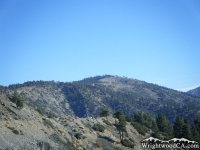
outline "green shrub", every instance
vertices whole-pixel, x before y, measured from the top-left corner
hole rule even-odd
[[[148,131],[146,127],[143,126],[139,123],[135,122],[131,122],[131,125],[142,135],[146,135],[144,134]]]
[[[105,117],[109,116],[110,112],[109,110],[105,108],[101,108],[100,111],[100,117]]]
[[[53,130],[55,127],[51,121],[46,119],[44,121],[43,119],[43,124],[48,127],[51,127]]]
[[[135,141],[131,138],[129,138],[130,141],[134,143]]]
[[[56,115],[53,113],[48,113],[48,118],[52,118],[55,117],[56,119]]]
[[[84,139],[85,139],[88,137],[86,136],[81,137]]]
[[[68,123],[64,123],[66,124],[63,126],[67,127],[68,125]]]
[[[103,122],[108,125],[110,126],[114,125],[112,124],[107,120],[104,119]]]
[[[40,115],[41,113],[42,117],[44,115],[43,111],[39,108],[37,110]]]
[[[122,141],[122,145],[124,145],[126,147],[134,148],[134,143],[128,140],[129,139],[125,139]]]
[[[69,135],[71,135],[72,137],[73,133],[69,131],[69,133],[68,131]]]
[[[19,133],[17,130],[16,131],[14,127],[9,127],[7,126],[8,129],[12,130],[13,133],[18,135]]]
[[[18,135],[20,133],[16,130],[13,130],[13,133]]]
[[[81,133],[77,133],[74,135],[77,139],[81,139],[82,135]]]
[[[40,141],[40,142],[37,143],[37,145],[41,148],[39,149],[46,150],[50,150],[52,148],[50,144],[49,143]]]
[[[94,124],[93,128],[95,131],[104,132],[105,128],[104,126],[98,123],[96,124]]]

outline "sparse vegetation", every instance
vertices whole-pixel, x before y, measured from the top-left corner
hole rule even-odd
[[[103,122],[108,125],[111,126],[112,126],[114,125],[107,120],[103,119]]]
[[[51,121],[47,119],[44,119],[43,122],[45,126],[50,127],[53,129],[55,128],[55,127]]]
[[[134,143],[131,141],[127,139],[125,139],[122,141],[122,145],[124,145],[126,147],[134,148]]]
[[[145,83],[147,82],[117,76],[106,75],[102,76],[99,76],[87,78],[83,80],[74,82],[68,83],[49,81],[30,81],[23,84],[16,84],[8,86],[7,88],[3,87],[1,91],[6,91],[5,89],[12,91],[16,91],[21,88],[29,88],[32,90],[29,92],[22,91],[20,95],[32,106],[36,107],[44,107],[44,112],[48,112],[46,105],[57,114],[63,113],[63,111],[56,109],[54,103],[50,102],[47,97],[48,94],[54,98],[58,100],[62,92],[64,94],[64,101],[61,101],[64,105],[65,100],[70,106],[71,110],[65,109],[63,104],[63,107],[67,114],[71,111],[77,116],[81,117],[92,116],[99,116],[99,111],[97,111],[96,107],[98,104],[98,108],[103,108],[105,109],[110,108],[110,112],[114,112],[120,108],[123,110],[125,115],[130,114],[133,116],[136,110],[148,110],[149,113],[155,116],[161,112],[166,115],[169,121],[173,123],[177,115],[188,119],[192,123],[198,115],[197,113],[200,108],[200,98],[181,92],[170,89],[153,84]],[[105,79],[105,81],[113,80],[113,83],[107,82],[100,82]],[[37,98],[33,101],[33,97]],[[101,103],[98,103],[100,99]],[[39,93],[35,94],[32,93]]]
[[[52,141],[52,146],[59,145],[61,149],[74,149],[73,144],[77,146],[79,141],[92,141],[91,138],[98,136],[98,141],[92,143],[88,142],[91,149],[99,148],[112,150],[121,149],[113,146],[114,139],[120,139],[122,145],[132,148],[138,144],[137,132],[141,133],[140,138],[144,135],[152,136],[157,138],[166,140],[174,137],[179,138],[183,137],[200,143],[200,123],[198,109],[199,111],[199,98],[191,96],[168,89],[142,82],[142,81],[134,81],[124,78],[109,76],[110,79],[106,79],[103,83],[97,80],[104,78],[97,78],[90,83],[90,79],[78,82],[66,83],[60,83],[50,82],[52,83],[41,82],[33,83],[34,87],[33,88],[31,83],[14,87],[14,89],[10,88],[7,88],[8,91],[4,95],[11,93],[15,90],[21,94],[14,93],[10,99],[16,104],[16,107],[13,103],[5,102],[7,98],[1,95],[2,99],[2,110],[0,113],[0,119],[4,121],[6,125],[12,126],[5,130],[5,134],[27,135],[27,127],[31,129],[37,125],[39,132]],[[32,108],[28,111],[30,107],[22,106],[26,108],[20,111],[15,108],[21,109],[20,103],[17,103],[19,97],[23,97],[27,103],[39,109],[37,110],[43,117],[34,112]],[[111,113],[116,112],[114,115],[117,119],[106,117]],[[64,114],[70,114],[70,113],[79,117],[66,116]],[[38,143],[39,146],[46,145],[41,141]],[[53,118],[55,117],[54,113],[60,115],[59,118]],[[135,86],[135,82],[137,86],[133,94],[132,90]],[[56,98],[60,100],[59,103],[54,103]],[[111,78],[113,84],[107,83]],[[95,116],[82,119],[84,116]],[[30,124],[26,127],[26,119]],[[148,92],[147,93],[143,92],[144,87]],[[116,120],[115,124],[112,124],[113,120]],[[99,132],[95,135],[94,130]],[[25,87],[28,86],[28,91]],[[65,134],[66,131],[70,134]],[[62,98],[59,99],[60,94]],[[156,97],[151,98],[152,95]],[[104,118],[97,117],[99,116],[104,117]],[[176,102],[180,99],[179,103]],[[196,120],[192,121],[195,118],[196,116]],[[112,108],[109,110],[106,108]],[[30,117],[30,122],[28,117]],[[136,83],[140,82],[141,84]],[[16,137],[20,136],[12,136]]]
[[[94,124],[93,129],[100,132],[104,132],[105,128],[104,126],[98,123],[96,124]]]

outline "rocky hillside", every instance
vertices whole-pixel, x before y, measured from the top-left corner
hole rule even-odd
[[[94,118],[90,117],[86,118],[80,118],[67,115],[63,115],[55,117],[49,118],[40,114],[33,108],[25,104],[21,110],[17,109],[15,103],[11,102],[6,96],[1,95],[0,98],[1,102],[0,107],[0,149],[17,150],[56,150],[60,149],[65,150],[101,150],[102,148],[106,150],[126,150],[131,149],[121,145],[118,132],[113,124],[118,120],[109,116],[106,118],[102,117]],[[128,123],[126,127],[128,133],[126,138],[134,140],[135,149],[141,149],[140,141],[145,138],[141,135]],[[105,130],[102,132],[94,130],[93,128],[95,124],[99,124],[105,127]],[[111,123],[109,125],[105,123],[105,119],[106,121]],[[145,136],[148,137],[148,134]]]
[[[189,94],[177,91],[160,86],[135,79],[131,79],[124,77],[113,76],[109,75],[104,76],[99,76],[87,78],[83,80],[74,82],[70,82],[62,83],[64,82],[44,81],[36,81],[26,82],[23,84],[19,84],[11,85],[7,87],[0,87],[0,91],[1,95],[11,96],[16,90],[24,99],[26,104],[36,109],[41,109],[47,115],[50,113],[60,116],[61,115],[69,115],[81,117],[87,117],[92,116],[97,117],[99,113],[99,108],[105,107],[111,110],[111,113],[121,109],[128,115],[133,116],[134,112],[141,111],[148,112],[154,116],[161,112],[165,114],[172,123],[177,115],[178,116],[190,119],[191,122],[193,122],[194,118],[200,116],[200,98]]]
[[[187,93],[198,96],[200,97],[200,87],[198,87],[194,89],[187,92]]]

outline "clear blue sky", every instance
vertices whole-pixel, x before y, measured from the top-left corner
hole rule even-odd
[[[145,0],[141,1],[137,0],[90,0],[79,1],[75,0],[36,0],[32,1],[26,0],[0,0],[0,85],[6,85],[17,83],[22,83],[26,81],[39,80],[71,81],[80,80],[87,77],[106,74],[124,76],[137,79],[175,89],[181,89],[200,85],[200,0]]]

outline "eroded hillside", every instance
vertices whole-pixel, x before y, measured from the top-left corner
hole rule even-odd
[[[75,117],[68,115],[63,115],[55,117],[49,118],[40,114],[33,108],[25,104],[21,110],[17,109],[15,103],[11,102],[7,97],[1,95],[0,114],[0,149],[19,150],[25,149],[26,150],[55,150],[60,149],[65,150],[71,150],[75,149],[82,150],[96,150],[100,149],[121,150],[126,150],[131,149],[125,147],[121,145],[118,132],[116,128],[113,124],[116,124],[117,119],[110,117],[102,117],[94,118],[90,117],[86,118],[81,118]],[[129,139],[131,138],[134,142],[136,149],[141,149],[140,141],[145,138],[141,135],[128,123],[126,127],[128,135],[125,137]],[[92,128],[95,124],[99,124],[103,125],[106,129],[102,132],[96,131]],[[112,125],[106,125],[105,120],[109,121]]]

